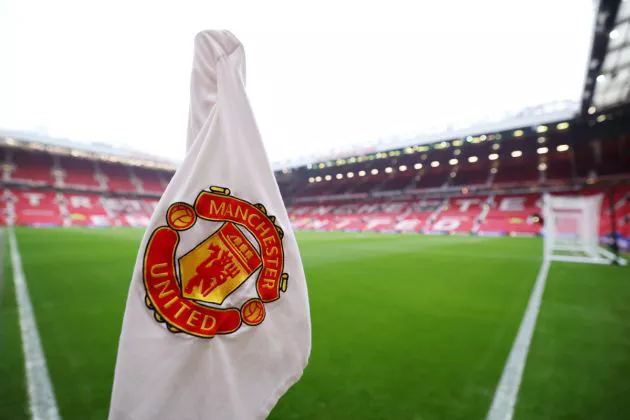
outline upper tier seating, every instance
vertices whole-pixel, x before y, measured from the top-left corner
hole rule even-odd
[[[47,153],[31,151],[14,150],[12,160],[14,167],[11,177],[11,181],[24,181],[32,184],[45,185],[52,185],[54,182],[54,178],[51,172],[53,163],[51,155]]]
[[[98,190],[100,185],[95,175],[96,175],[93,161],[69,157],[60,157],[60,164],[62,169],[65,173],[63,180],[63,187],[70,188]]]
[[[153,170],[142,168],[134,168],[133,171],[137,178],[141,181],[143,190],[146,193],[160,194],[164,191],[165,183],[161,176],[160,172]]]
[[[107,163],[100,163],[100,167],[102,172],[107,178],[108,191],[119,193],[134,193],[139,192],[137,186],[132,181],[130,177],[130,172],[128,167],[122,165]]]

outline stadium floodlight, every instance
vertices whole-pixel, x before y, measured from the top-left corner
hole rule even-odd
[[[327,181],[330,181],[332,178],[332,176],[330,175],[326,175],[324,179]]]
[[[362,170],[358,172],[358,174],[361,178],[362,177],[366,175],[366,171]]]
[[[485,141],[487,138],[488,137],[484,134],[485,135],[482,135],[478,138],[482,141]]]
[[[524,135],[524,131],[519,129],[520,130],[515,130],[513,133],[514,137],[520,137]]]
[[[547,164],[545,162],[541,162],[541,164],[540,162],[537,168],[540,171],[545,171],[547,168]]]
[[[548,131],[548,127],[544,125],[539,125],[536,129],[537,133],[544,133]]]
[[[557,130],[565,130],[569,128],[570,126],[571,125],[567,122],[561,122],[556,125]]]
[[[322,181],[322,177],[321,176],[317,176],[316,178],[315,176],[315,182],[320,182]]]
[[[610,39],[614,40],[614,39],[618,38],[619,34],[619,31],[617,29],[613,29],[609,34]]]
[[[605,114],[601,114],[603,115],[600,115],[596,118],[597,122],[601,123],[605,121],[606,121],[607,118]]]
[[[544,241],[544,260],[549,261],[556,261],[607,264],[615,262],[626,265],[626,260],[599,246],[599,217],[603,198],[602,194],[587,196],[555,196],[546,193],[543,197],[543,213],[544,225],[543,229]]]
[[[415,164],[414,165],[414,169],[418,170],[422,168],[423,167],[422,163],[417,163]]]
[[[371,172],[372,175],[377,175],[379,173],[378,169],[374,168],[376,169],[372,169]]]
[[[400,165],[399,167],[399,171],[405,171],[407,170],[407,166],[405,165]]]
[[[441,164],[437,161],[432,161],[431,163],[431,167],[437,167]]]
[[[602,83],[606,81],[606,76],[605,74],[601,74],[597,76],[596,81],[600,83]]]
[[[546,147],[539,147],[537,150],[537,154],[544,154],[548,153],[548,148]]]
[[[456,149],[454,152],[455,153],[453,154],[457,156],[461,154],[461,150],[460,149]]]
[[[490,172],[493,174],[496,174],[498,170],[496,167],[492,167],[494,168],[491,168]]]
[[[556,150],[559,152],[563,152],[569,150],[569,145],[565,144],[564,144],[556,146]]]
[[[458,159],[453,159],[455,158],[451,159],[450,158],[449,163],[451,165],[456,165],[458,163]]]
[[[343,174],[339,173],[340,174],[336,174],[336,179],[338,179],[338,180],[343,178]]]
[[[354,173],[353,172],[349,172],[346,174],[347,178],[352,178],[354,177]]]
[[[392,173],[393,171],[394,170],[390,167],[386,167],[385,170],[386,173]]]
[[[590,106],[588,109],[588,114],[590,115],[594,114],[597,110],[598,109],[594,106]]]
[[[494,153],[493,153],[488,156],[489,161],[490,160],[497,160],[499,156],[498,154]]]
[[[523,156],[522,155],[522,151],[518,150],[515,150],[511,152],[511,156],[515,158]]]
[[[468,162],[470,163],[474,163],[478,161],[478,157],[476,156],[472,156],[468,157]]]
[[[314,177],[310,177],[308,180],[309,183],[312,183],[316,180],[315,179]]]
[[[496,150],[500,149],[500,144],[496,143],[492,145],[492,150]]]
[[[463,145],[463,141],[459,139],[455,140],[452,143],[453,146],[458,147]]]
[[[537,143],[540,144],[544,144],[546,142],[546,138],[543,136],[537,138]]]

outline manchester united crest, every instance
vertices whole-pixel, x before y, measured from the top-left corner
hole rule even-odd
[[[157,321],[165,324],[169,331],[175,333],[181,332],[203,338],[211,338],[218,334],[229,334],[238,330],[243,324],[254,326],[261,324],[265,318],[265,304],[279,299],[287,287],[288,274],[284,272],[283,230],[276,224],[275,216],[268,215],[263,204],[253,204],[233,196],[228,188],[210,187],[209,191],[201,191],[193,204],[178,202],[169,207],[166,216],[166,225],[159,227],[153,231],[146,247],[143,268],[143,275],[147,307],[152,310]],[[199,219],[220,223],[220,227],[191,249],[178,252],[179,238],[195,225]],[[256,293],[239,307],[230,307],[224,304],[227,297],[248,281],[254,281]]]

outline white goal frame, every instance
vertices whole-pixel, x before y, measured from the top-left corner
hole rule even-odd
[[[601,207],[603,199],[603,194],[587,196],[556,196],[544,193],[543,200],[543,211],[544,259],[548,261],[557,261],[602,264],[609,264],[616,263],[626,265],[626,260],[599,246],[599,224]]]

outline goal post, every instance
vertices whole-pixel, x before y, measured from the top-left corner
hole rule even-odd
[[[602,194],[586,196],[560,196],[545,194],[543,198],[544,244],[544,256],[545,260],[601,264],[610,264],[614,263],[627,264],[626,260],[599,246],[599,222],[603,198]]]

